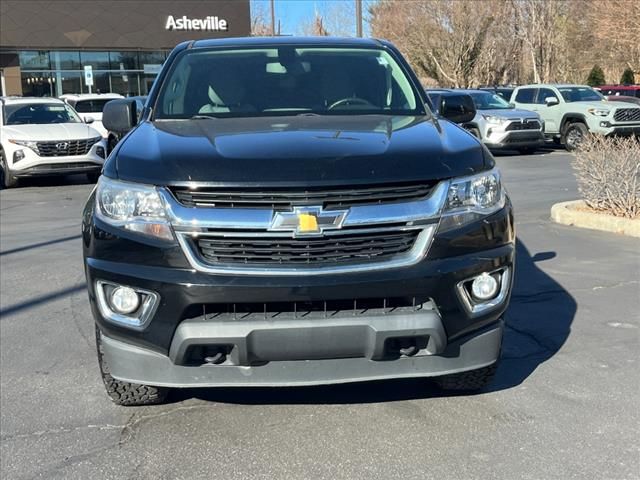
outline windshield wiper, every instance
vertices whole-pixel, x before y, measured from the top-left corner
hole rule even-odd
[[[210,115],[197,114],[189,118],[192,120],[207,119],[217,119],[218,117]]]

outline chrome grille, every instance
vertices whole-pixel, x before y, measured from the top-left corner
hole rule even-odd
[[[359,232],[355,230],[334,235],[324,235],[320,237],[296,238],[265,233],[259,236],[229,236],[210,234],[196,238],[194,242],[202,259],[210,265],[238,264],[251,265],[287,266],[298,265],[334,265],[363,262],[382,261],[407,252],[412,249],[421,229],[401,230],[365,231]]]
[[[307,205],[320,206],[326,209],[371,204],[382,204],[414,201],[429,196],[435,184],[422,182],[414,184],[404,184],[369,186],[365,187],[351,186],[342,187],[285,188],[280,189],[222,188],[208,188],[189,189],[185,187],[171,187],[174,196],[182,205],[190,207],[245,208],[278,209],[289,210],[295,206],[303,206]]]
[[[37,142],[37,152],[39,156],[44,157],[77,156],[82,155],[86,155],[95,144],[101,140],[100,136],[95,138],[77,140],[63,140],[55,141]]]
[[[615,110],[614,116],[614,120],[618,122],[640,121],[640,108],[620,108]]]

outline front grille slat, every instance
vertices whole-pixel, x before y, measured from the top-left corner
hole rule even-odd
[[[203,260],[211,264],[218,265],[228,263],[232,264],[271,265],[304,263],[309,264],[330,264],[356,262],[364,260],[384,260],[396,255],[408,252],[413,246],[421,230],[414,229],[403,231],[388,231],[350,234],[312,238],[298,238],[274,237],[270,239],[247,237],[208,236],[195,239],[194,243]]]
[[[428,197],[435,184],[418,183],[409,185],[386,185],[370,187],[357,187],[351,186],[338,189],[334,188],[326,189],[279,189],[267,190],[202,188],[197,190],[174,186],[171,190],[178,202],[188,207],[221,208],[263,208],[290,209],[294,206],[309,205],[316,205],[325,208],[348,207],[354,205],[379,204],[413,201]]]
[[[538,130],[541,128],[541,124],[536,120],[527,119],[523,122],[519,121],[513,122],[506,127],[505,131],[511,131],[532,130]]]
[[[37,152],[39,156],[44,157],[77,156],[82,155],[86,155],[95,144],[100,141],[100,137],[77,140],[71,140],[47,141],[37,142]]]
[[[617,108],[614,114],[614,120],[620,122],[636,121],[640,121],[640,108]]]

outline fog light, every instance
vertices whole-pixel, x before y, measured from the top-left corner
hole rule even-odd
[[[25,158],[25,155],[23,150],[18,150],[14,152],[13,157],[13,162],[15,163]]]
[[[98,146],[96,149],[96,155],[104,159],[105,157],[105,150],[102,146]]]
[[[494,297],[498,290],[498,283],[496,279],[492,276],[486,273],[482,274],[474,279],[471,285],[471,292],[474,298],[478,300],[488,300]]]
[[[109,302],[112,308],[118,313],[125,314],[129,314],[137,310],[140,304],[140,299],[136,291],[128,287],[119,286],[113,290],[110,296]]]

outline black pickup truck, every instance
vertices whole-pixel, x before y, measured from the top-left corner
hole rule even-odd
[[[95,319],[99,364],[108,393],[117,404],[134,405],[162,402],[171,387],[298,386],[409,377],[434,377],[443,389],[475,390],[489,383],[500,355],[504,316],[511,290],[515,250],[512,208],[491,154],[473,136],[444,117],[462,121],[475,115],[459,104],[435,117],[417,78],[399,52],[388,42],[370,39],[304,38],[213,39],[178,44],[165,63],[138,119],[130,99],[108,102],[102,120],[110,131],[128,132],[112,151],[83,213],[83,246],[89,297]]]

